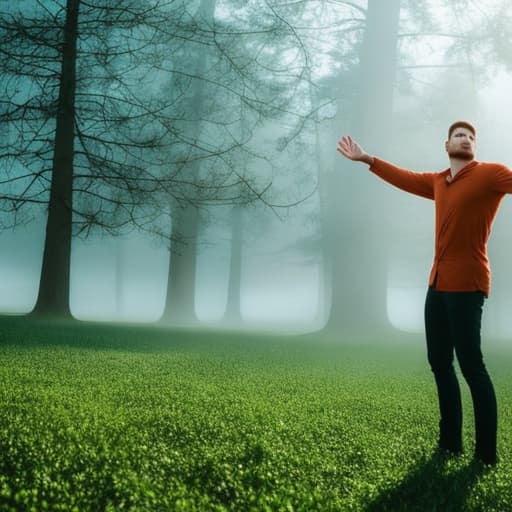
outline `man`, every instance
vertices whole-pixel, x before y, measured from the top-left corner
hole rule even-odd
[[[512,171],[502,164],[477,162],[474,158],[476,143],[476,130],[468,121],[458,121],[450,126],[445,146],[451,166],[440,173],[418,173],[403,169],[370,155],[352,137],[344,136],[339,140],[337,150],[348,159],[368,163],[372,172],[389,183],[403,190],[435,201],[435,253],[425,305],[425,326],[428,360],[434,375],[438,393],[440,415],[439,450],[451,454],[462,454],[462,406],[459,386],[453,365],[455,351],[461,371],[471,391],[475,420],[475,458],[487,465],[496,465],[497,409],[494,387],[485,366],[481,350],[481,320],[483,303],[490,290],[490,269],[487,254],[487,243],[492,223],[504,194],[512,192]]]

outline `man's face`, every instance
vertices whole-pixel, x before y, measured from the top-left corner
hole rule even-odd
[[[476,137],[469,129],[462,127],[457,127],[452,133],[449,139],[445,144],[446,150],[450,158],[457,158],[470,161],[474,159],[476,144]]]

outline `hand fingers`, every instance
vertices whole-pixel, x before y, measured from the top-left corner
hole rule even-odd
[[[352,147],[351,141],[348,137],[344,136],[338,141],[338,151],[343,152],[351,152],[353,148]]]
[[[353,141],[351,137],[349,136],[343,135],[338,142],[339,145],[342,146],[346,147],[348,149],[353,149]]]
[[[344,143],[340,141],[337,146],[337,151],[343,154],[346,154],[348,151],[348,149]]]

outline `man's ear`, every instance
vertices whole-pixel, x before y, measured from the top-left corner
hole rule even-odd
[[[445,150],[448,151],[448,145],[449,141],[445,141]]]

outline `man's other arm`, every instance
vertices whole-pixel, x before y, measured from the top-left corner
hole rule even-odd
[[[496,164],[496,166],[493,175],[493,189],[498,192],[512,194],[512,170],[506,166],[501,164]]]

